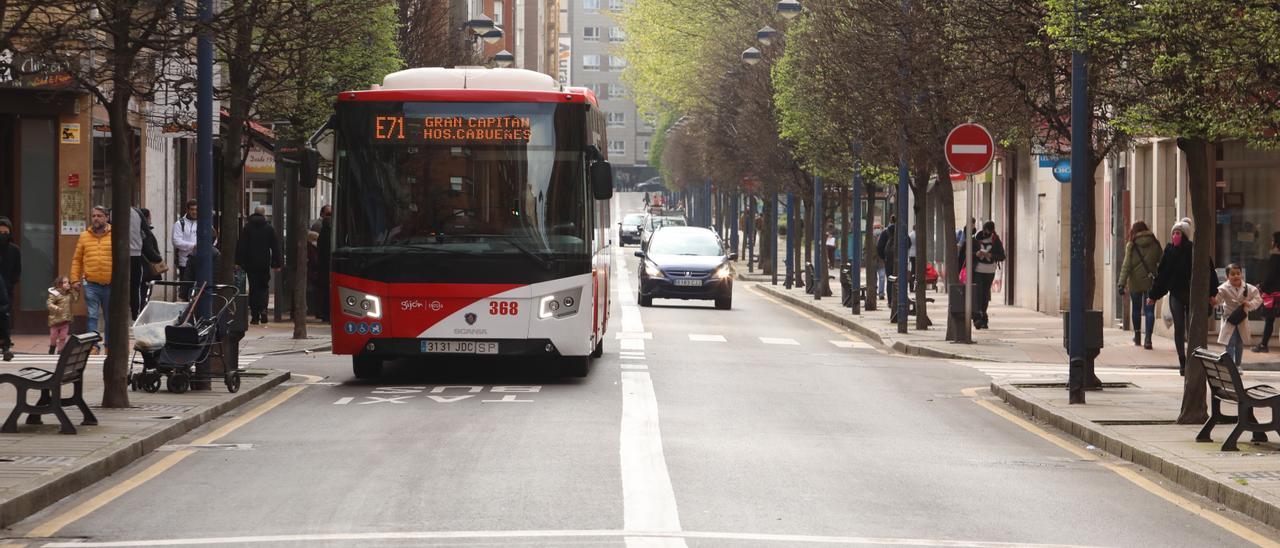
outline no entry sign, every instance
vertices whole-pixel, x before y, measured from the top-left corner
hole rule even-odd
[[[985,171],[992,161],[994,150],[994,142],[990,133],[981,125],[970,123],[958,125],[950,132],[945,142],[945,153],[947,161],[953,169],[967,175],[972,175]]]

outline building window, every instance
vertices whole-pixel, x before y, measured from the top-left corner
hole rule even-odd
[[[625,113],[621,112],[607,112],[607,127],[612,128],[618,128],[625,127]]]
[[[642,121],[642,129],[649,131],[653,131],[655,129],[656,125],[655,121],[651,118],[646,117]]]
[[[609,41],[612,43],[620,43],[625,41],[625,30],[621,27],[610,27],[609,32]]]
[[[627,65],[626,60],[619,56],[609,55],[609,69],[612,71],[618,71],[624,69]]]
[[[623,0],[609,0],[609,9],[615,12],[619,12],[623,10]]]
[[[619,84],[608,84],[608,99],[621,99],[626,97],[626,91],[625,87]]]
[[[596,54],[586,54],[582,56],[583,62],[583,70],[590,71],[600,71],[600,55]]]
[[[586,42],[599,42],[600,38],[600,27],[592,26],[583,27],[583,40]]]
[[[651,145],[649,140],[643,140],[642,143],[642,148],[644,157],[648,157],[651,149]]]
[[[583,7],[585,11],[590,12],[595,12],[599,10],[600,6],[600,0],[583,0]]]
[[[626,144],[624,140],[610,140],[608,144],[608,154],[611,156],[621,156],[626,154]]]
[[[503,5],[502,0],[495,0],[493,4],[493,15],[492,20],[495,25],[503,25]]]

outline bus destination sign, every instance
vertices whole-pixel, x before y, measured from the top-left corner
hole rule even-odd
[[[451,143],[528,144],[532,135],[532,126],[530,118],[518,116],[471,116],[465,115],[410,117],[395,115],[388,116],[380,115],[373,118],[374,139],[380,142],[398,142],[428,144],[437,143]]]

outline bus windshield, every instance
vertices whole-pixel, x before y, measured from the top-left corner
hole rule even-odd
[[[588,244],[588,213],[582,106],[553,103],[339,103],[338,108],[338,156],[335,189],[335,253],[393,253],[502,254],[541,261],[547,256],[587,254]]]

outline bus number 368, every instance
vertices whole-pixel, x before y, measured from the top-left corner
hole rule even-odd
[[[491,301],[489,311],[490,315],[518,315],[519,309],[519,305],[518,301]]]

